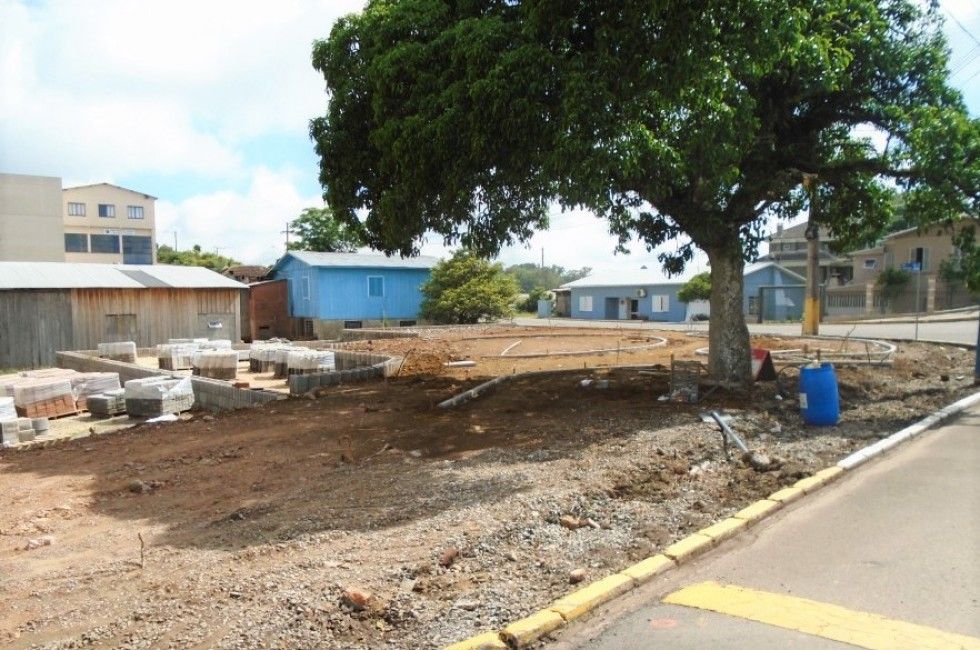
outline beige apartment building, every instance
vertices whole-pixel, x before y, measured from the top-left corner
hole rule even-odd
[[[147,194],[105,183],[62,189],[64,224],[64,260],[69,262],[120,263],[129,264],[154,264],[156,259],[155,222],[154,208],[156,198]]]
[[[65,261],[64,240],[64,219],[62,215],[61,190],[61,178],[53,177],[0,173],[0,261]]]

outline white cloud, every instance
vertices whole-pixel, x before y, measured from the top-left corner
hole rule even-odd
[[[196,244],[206,251],[216,251],[246,263],[269,264],[284,253],[286,222],[297,217],[304,208],[323,205],[319,196],[302,196],[297,192],[295,179],[291,174],[260,168],[255,171],[246,193],[222,191],[196,196],[178,203],[161,200],[156,204],[157,242],[172,245],[174,233],[176,229],[179,249],[187,249]]]

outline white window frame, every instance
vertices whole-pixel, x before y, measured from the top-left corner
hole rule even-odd
[[[877,259],[873,258],[868,258],[863,260],[863,268],[867,270],[873,270],[877,268]]]
[[[651,296],[651,313],[664,313],[669,312],[670,306],[669,295],[663,294]]]
[[[86,217],[86,204],[83,202],[68,202],[67,206],[67,210],[68,216],[73,216]]]
[[[579,312],[593,312],[593,296],[589,295],[583,295],[579,297]]]
[[[302,299],[306,300],[310,300],[311,296],[311,285],[309,276],[303,276],[301,279],[301,293]]]
[[[127,218],[133,220],[141,220],[145,219],[145,214],[143,206],[135,205],[127,205]]]
[[[372,275],[367,277],[367,297],[372,298],[385,298],[385,287],[384,276]],[[380,280],[381,284],[381,292],[379,296],[372,295],[371,290],[371,281],[374,279]]]
[[[104,215],[101,214],[101,209],[97,210],[100,218],[115,218],[115,204],[98,204],[99,208],[105,205],[106,211],[105,209],[106,214]]]

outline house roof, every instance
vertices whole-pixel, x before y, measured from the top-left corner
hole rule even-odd
[[[118,288],[131,289],[154,288],[212,288],[245,289],[246,285],[203,267],[162,265],[130,265],[48,262],[0,262],[0,290],[32,289]]]
[[[805,281],[805,277],[773,261],[759,261],[754,263],[749,264],[744,267],[743,277],[760,271],[769,267],[773,267],[794,278]]]
[[[805,233],[807,225],[806,220],[804,222],[778,230],[772,233],[770,237],[770,241],[794,240],[805,239]],[[821,240],[830,240],[834,239],[830,234],[829,229],[825,226],[820,226],[819,231],[819,236]]]
[[[644,269],[624,269],[612,271],[600,271],[579,279],[561,285],[560,289],[595,287],[646,286],[657,285],[661,286],[682,285],[687,280],[669,280],[662,277],[658,270]]]
[[[409,258],[391,257],[379,254],[345,253],[337,253],[302,251],[289,251],[274,265],[273,270],[280,267],[287,257],[292,257],[314,267],[353,268],[423,269],[431,269],[439,262],[439,258],[422,256]]]
[[[78,189],[103,186],[111,187],[129,192],[140,195],[146,198],[157,200],[157,197],[148,194],[144,192],[139,191],[104,182],[102,183],[96,183],[62,188],[62,192]]]
[[[234,274],[249,276],[264,276],[270,271],[270,267],[259,265],[232,265],[222,270],[222,273],[227,275]]]

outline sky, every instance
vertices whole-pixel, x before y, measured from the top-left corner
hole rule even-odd
[[[108,182],[156,196],[157,240],[183,249],[195,244],[248,263],[270,264],[283,253],[286,223],[307,207],[323,205],[316,156],[308,134],[309,120],[326,112],[324,81],[310,66],[311,42],[327,36],[335,20],[364,6],[357,0],[198,1],[174,0],[88,0],[84,1],[0,0],[0,172],[60,176],[64,186]],[[584,211],[561,213],[556,207],[549,230],[537,233],[527,245],[505,248],[498,259],[505,264],[542,261],[570,268],[618,269],[659,268],[655,253],[634,242],[630,254],[613,255],[616,243],[601,220]],[[952,52],[952,83],[963,92],[972,115],[980,115],[980,0],[942,0]],[[445,257],[449,251],[436,236],[425,243],[422,253]],[[685,276],[707,269],[704,257],[698,256]]]

